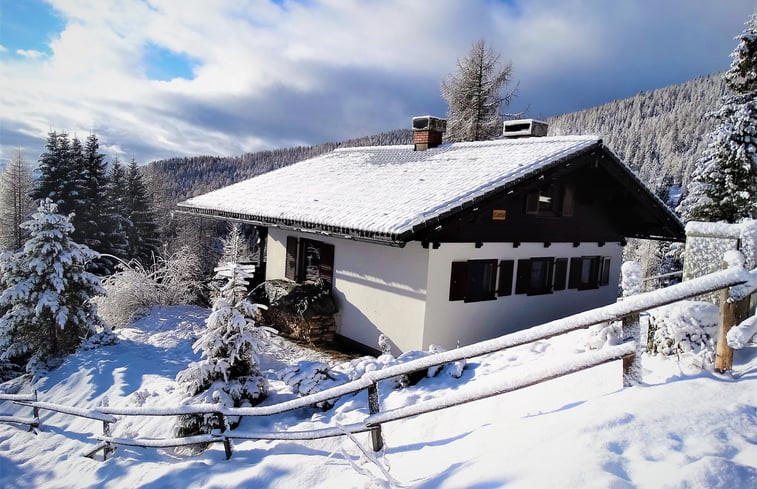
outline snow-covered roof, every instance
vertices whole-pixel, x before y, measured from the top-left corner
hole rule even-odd
[[[387,240],[394,240],[409,233],[430,219],[447,213],[480,197],[507,186],[564,159],[585,151],[602,143],[598,136],[561,136],[447,144],[425,151],[414,151],[412,145],[345,148],[260,175],[245,181],[196,197],[179,204],[184,209],[213,215],[240,218],[254,222]]]

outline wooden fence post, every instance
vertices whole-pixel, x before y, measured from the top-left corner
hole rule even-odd
[[[641,383],[642,379],[641,357],[642,349],[642,345],[640,337],[640,330],[639,313],[635,313],[622,318],[622,337],[623,341],[636,341],[636,352],[623,358],[623,387],[629,387]]]
[[[36,427],[40,427],[39,414],[39,408],[35,406],[33,406],[33,417],[36,423]],[[33,402],[37,403],[38,399],[38,395],[36,390],[34,390],[33,393]],[[30,427],[29,431],[36,433],[33,426],[30,425]]]
[[[103,446],[103,462],[107,459],[108,454],[114,451],[110,442],[106,440]],[[103,434],[106,438],[111,436],[111,430],[110,423],[106,421],[103,421]]]
[[[749,307],[748,303],[749,297],[737,302],[733,301],[729,301],[729,289],[726,288],[721,291],[720,298],[720,309],[715,364],[714,369],[719,373],[724,373],[732,369],[733,359],[733,349],[727,344],[727,335],[729,330],[734,326],[747,317]]]
[[[215,412],[214,414],[216,418],[219,425],[220,432],[223,434],[226,430],[226,421],[224,416],[222,412]],[[231,440],[227,437],[225,435],[223,441],[226,459],[229,460],[232,454]]]
[[[368,388],[368,396],[369,412],[371,415],[380,413],[380,403],[377,386],[377,383],[373,382]],[[380,451],[383,447],[384,443],[383,442],[381,426],[377,425],[371,429],[371,433],[373,449],[376,452]]]

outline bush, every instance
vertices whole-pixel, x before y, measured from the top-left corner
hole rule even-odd
[[[138,262],[120,263],[117,272],[103,280],[106,296],[95,298],[101,318],[113,328],[121,327],[127,324],[143,311],[159,305],[169,305],[190,304],[196,301],[202,288],[202,274],[198,258],[190,252],[187,246],[166,258],[156,258],[151,267],[145,268]]]
[[[692,357],[702,366],[714,363],[715,339],[717,334],[719,310],[717,306],[709,303],[696,301],[682,301],[677,303],[657,308],[650,311],[650,317],[648,339],[648,351],[662,355],[680,357],[685,356]]]

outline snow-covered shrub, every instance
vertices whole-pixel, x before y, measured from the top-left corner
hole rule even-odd
[[[195,301],[202,286],[201,271],[197,257],[192,254],[188,247],[184,247],[175,253],[165,258],[156,258],[151,267],[146,268],[136,261],[119,264],[117,272],[102,281],[107,295],[96,299],[101,317],[109,325],[114,328],[121,327],[127,324],[143,311],[159,305],[171,305],[190,304]]]
[[[4,310],[0,323],[0,358],[6,360],[32,354],[29,364],[41,365],[59,355],[74,352],[82,341],[103,324],[91,299],[104,293],[98,277],[86,271],[87,264],[99,254],[69,238],[74,230],[69,217],[57,214],[57,206],[49,199],[42,201],[30,220],[20,225],[29,232],[30,237],[21,250],[15,253],[9,263],[4,259],[4,290],[0,296],[0,309]]]
[[[307,396],[349,382],[351,379],[345,372],[332,369],[327,363],[321,362],[300,361],[296,366],[287,367],[277,372],[278,378],[288,385],[297,396]],[[324,410],[331,409],[336,399],[318,403],[317,407]]]
[[[734,349],[741,349],[753,342],[757,342],[757,316],[751,316],[743,321],[738,325],[730,329],[727,334],[727,342],[730,347]]]
[[[250,406],[258,403],[268,394],[268,381],[261,375],[257,355],[262,354],[269,333],[267,329],[257,326],[253,318],[257,317],[259,306],[243,299],[248,277],[240,268],[232,268],[232,276],[212,306],[212,312],[206,321],[206,330],[193,344],[194,353],[202,351],[202,360],[190,364],[188,368],[179,372],[176,378],[190,397],[184,402],[193,403],[219,403],[223,406],[230,407]],[[184,415],[179,420],[177,430],[179,436],[187,436],[200,433],[207,433],[216,428],[216,419],[211,415]],[[233,425],[238,420],[230,420]]]
[[[714,361],[715,339],[717,334],[719,310],[717,306],[709,303],[698,301],[682,301],[650,310],[650,318],[648,338],[648,351],[668,356],[689,357],[701,366],[710,364]]]
[[[412,351],[404,353],[396,358],[387,352],[377,357],[364,356],[332,366],[326,364],[322,362],[299,362],[297,366],[287,367],[276,373],[279,378],[292,388],[293,392],[300,396],[306,396],[362,378],[367,373],[404,363],[436,353],[444,351],[441,347],[431,345],[428,351]],[[392,388],[404,388],[415,384],[423,378],[429,378],[434,377],[443,371],[455,378],[460,377],[466,364],[465,359],[460,361],[430,368],[388,380]],[[331,408],[338,399],[333,399],[316,404],[320,408],[326,410]],[[383,336],[379,340],[379,344],[383,351],[387,350],[388,341]]]

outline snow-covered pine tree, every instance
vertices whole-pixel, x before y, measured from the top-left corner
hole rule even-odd
[[[0,249],[17,250],[22,246],[25,238],[19,225],[27,219],[33,208],[34,204],[29,195],[33,187],[32,172],[19,149],[0,174]]]
[[[91,298],[104,293],[98,278],[85,270],[88,262],[98,255],[92,250],[71,240],[73,229],[69,217],[58,214],[56,205],[49,199],[44,199],[30,220],[23,223],[22,227],[28,230],[30,237],[22,250],[14,254],[9,263],[4,264],[5,289],[0,296],[0,310],[7,308],[0,320],[0,358],[7,359],[29,354],[43,361],[74,351],[84,339],[102,325]]]
[[[65,132],[59,133],[52,131],[48,135],[44,152],[39,157],[38,176],[31,194],[32,199],[37,201],[49,198],[56,204],[59,213],[66,216],[75,209],[72,201],[74,172],[71,155],[71,145]]]
[[[132,224],[127,233],[129,249],[129,258],[137,260],[147,267],[159,253],[159,242],[156,225],[150,199],[148,197],[141,173],[136,161],[132,160],[128,165],[126,177],[129,213],[128,217]]]
[[[445,137],[449,141],[476,141],[492,139],[502,134],[502,119],[499,112],[502,104],[508,105],[515,93],[515,89],[509,90],[502,96],[502,90],[511,82],[512,68],[510,63],[500,68],[499,63],[500,55],[487,46],[484,40],[479,40],[474,44],[466,57],[458,61],[456,71],[450,74],[441,84],[442,97],[448,102],[447,125]]]
[[[268,393],[267,379],[261,375],[258,357],[263,351],[268,333],[267,329],[257,326],[253,318],[257,316],[259,306],[244,299],[249,277],[241,268],[232,266],[231,277],[212,306],[212,312],[206,321],[206,330],[193,345],[194,352],[201,351],[203,359],[190,364],[188,368],[178,373],[176,379],[190,396],[193,403],[220,403],[228,408],[258,404]],[[218,428],[215,417],[208,415],[185,415],[179,419],[177,429],[178,436],[188,436],[199,433],[208,433],[211,429]]]
[[[747,28],[739,37],[739,44],[732,54],[733,61],[724,78],[731,95],[724,97],[722,107],[712,115],[719,124],[710,136],[710,142],[693,173],[692,179],[687,188],[687,194],[678,209],[684,220],[737,222],[745,218],[757,218],[757,74],[754,69],[757,64],[757,15],[753,15],[747,24]]]

